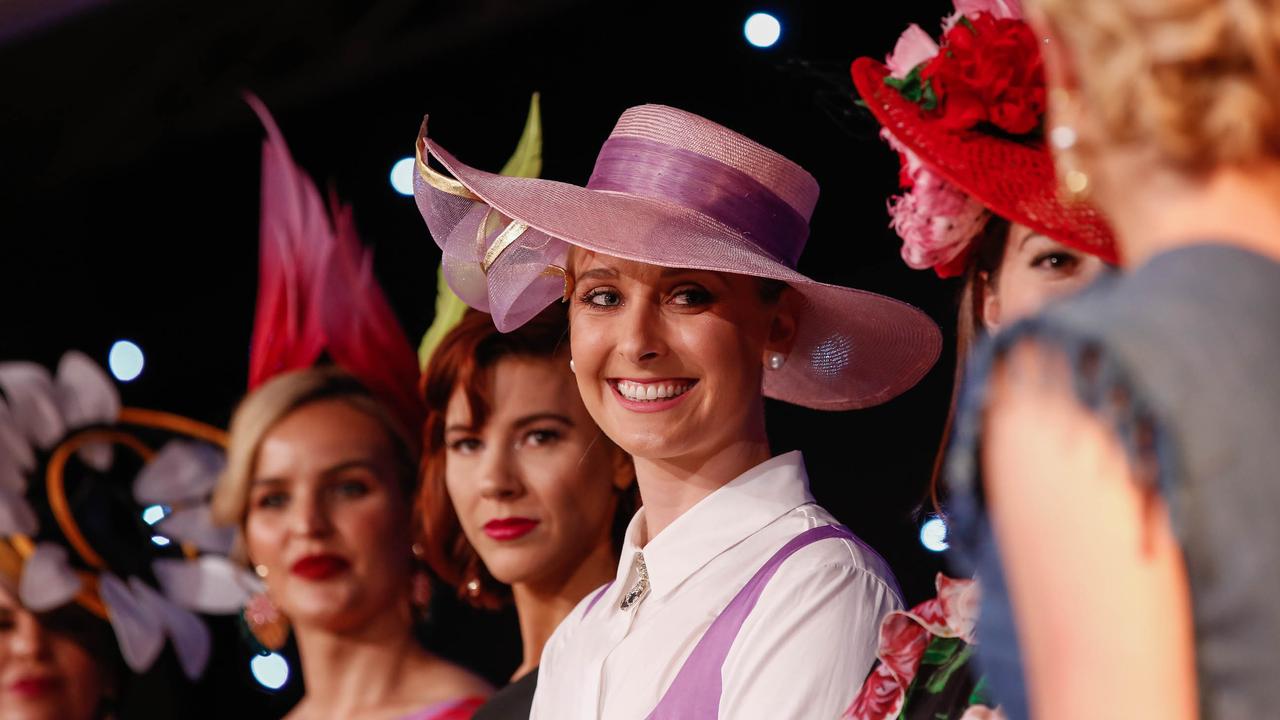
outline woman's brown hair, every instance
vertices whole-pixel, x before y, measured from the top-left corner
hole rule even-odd
[[[934,511],[941,515],[940,487],[946,453],[950,441],[959,393],[967,365],[966,360],[973,347],[985,332],[983,310],[987,294],[995,283],[1005,251],[1011,223],[1002,217],[992,214],[974,242],[975,246],[962,278],[959,296],[956,330],[956,360],[954,381],[950,406],[930,480],[929,495]]]
[[[434,350],[420,384],[428,410],[423,432],[423,457],[417,506],[421,547],[432,570],[445,582],[457,588],[459,597],[476,607],[495,609],[510,601],[511,588],[492,577],[463,532],[445,484],[445,421],[449,403],[459,388],[467,399],[472,427],[483,427],[492,408],[491,387],[493,367],[502,359],[512,357],[549,359],[562,364],[568,370],[568,325],[565,305],[557,303],[515,331],[500,334],[489,315],[470,309]],[[634,482],[628,490],[620,492],[612,526],[615,551],[620,548],[622,535],[639,502]],[[601,434],[600,442],[613,443]]]

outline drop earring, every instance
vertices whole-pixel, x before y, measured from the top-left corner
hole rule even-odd
[[[1090,191],[1090,178],[1079,166],[1078,157],[1079,133],[1071,123],[1062,122],[1049,129],[1048,138],[1049,144],[1053,150],[1054,162],[1061,188],[1065,191],[1066,200],[1078,202],[1086,199]],[[1050,93],[1049,101],[1056,117],[1070,117],[1072,110],[1076,104],[1071,93],[1065,89],[1055,88]]]
[[[775,371],[780,370],[785,364],[786,360],[786,356],[782,353],[774,351],[768,351],[765,356],[765,366],[769,369]]]
[[[1063,124],[1053,127],[1049,134],[1050,145],[1055,149],[1055,165],[1058,170],[1061,185],[1072,200],[1079,201],[1087,198],[1090,183],[1088,175],[1076,166],[1073,151],[1078,142],[1078,133],[1071,125]]]
[[[425,618],[429,609],[432,592],[430,577],[423,565],[425,553],[419,543],[414,543],[411,547],[412,556],[411,563],[410,600],[415,611],[420,618]]]
[[[251,597],[242,610],[241,617],[250,634],[266,650],[274,652],[285,646],[289,632],[289,621],[264,591]]]

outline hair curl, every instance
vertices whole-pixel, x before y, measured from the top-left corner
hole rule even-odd
[[[1161,160],[1185,172],[1198,175],[1220,166],[1244,166],[1266,158],[1280,158],[1280,0],[1029,0],[1042,10],[1078,65],[1083,96],[1111,144],[1148,145]]]

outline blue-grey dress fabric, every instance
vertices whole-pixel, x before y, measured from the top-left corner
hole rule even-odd
[[[983,607],[978,629],[980,667],[1011,718],[1027,718],[1027,704],[1008,594],[983,501],[979,459],[982,416],[991,366],[1007,349],[1027,339],[1062,352],[1069,360],[1080,401],[1111,426],[1127,448],[1140,477],[1147,477],[1166,499],[1185,558],[1192,597],[1202,717],[1218,720],[1280,717],[1280,473],[1280,263],[1235,247],[1205,244],[1165,252],[1129,274],[1113,276],[988,340],[974,355],[965,382],[946,470],[950,497],[952,559],[959,571],[976,573],[983,584]]]

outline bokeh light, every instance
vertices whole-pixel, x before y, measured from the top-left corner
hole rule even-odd
[[[927,549],[933,552],[942,552],[950,548],[947,539],[947,527],[945,522],[940,516],[932,515],[923,524],[920,531],[920,542]]]
[[[762,12],[751,14],[744,24],[744,34],[748,42],[757,48],[769,48],[776,44],[780,38],[782,30],[780,21],[772,15]]]
[[[276,653],[271,653],[266,655],[255,655],[250,662],[251,671],[256,681],[264,687],[273,690],[281,689],[287,682],[290,674],[289,666],[286,660],[280,655]]]
[[[390,173],[390,181],[395,191],[402,195],[411,196],[414,194],[413,183],[413,174],[415,166],[415,158],[411,157],[406,157],[401,159],[394,164]]]
[[[112,345],[109,352],[108,361],[109,368],[116,379],[122,382],[128,382],[137,378],[142,372],[145,362],[143,352],[138,345],[128,340],[119,340]]]

